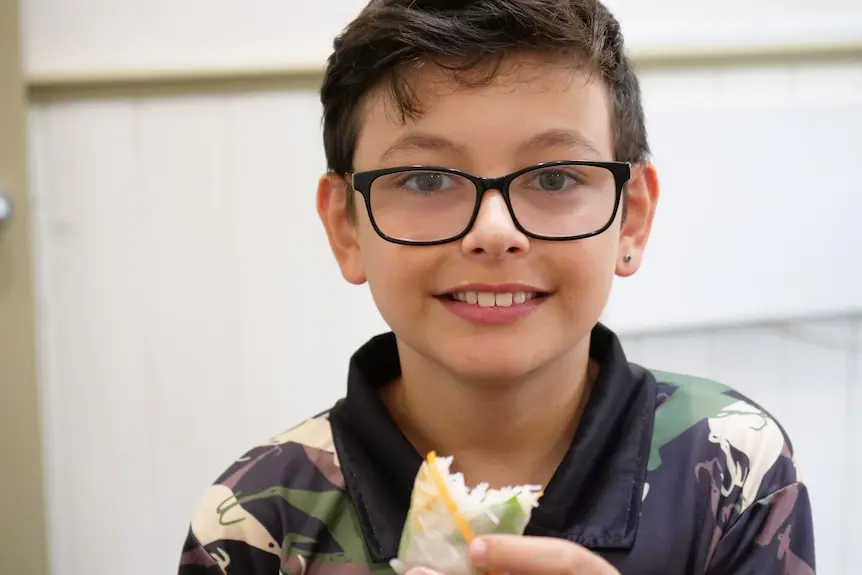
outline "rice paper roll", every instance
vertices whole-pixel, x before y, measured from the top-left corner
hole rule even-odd
[[[541,487],[532,485],[490,489],[486,483],[472,488],[467,487],[462,474],[450,472],[453,457],[437,457],[432,451],[423,463],[414,482],[410,507],[400,542],[398,557],[390,563],[394,571],[400,575],[415,567],[425,567],[447,575],[479,575],[470,560],[469,545],[474,537],[490,534],[522,534],[541,495]]]

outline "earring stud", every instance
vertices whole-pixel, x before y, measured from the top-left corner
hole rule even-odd
[[[623,256],[623,262],[627,264],[631,262],[632,260],[633,259],[631,254],[628,253]]]

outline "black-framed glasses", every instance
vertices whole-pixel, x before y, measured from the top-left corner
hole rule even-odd
[[[612,224],[620,207],[623,188],[631,177],[631,164],[625,162],[559,161],[531,166],[501,177],[485,178],[454,169],[432,166],[408,166],[349,173],[348,177],[353,189],[362,195],[374,230],[384,240],[403,245],[436,245],[458,240],[469,232],[478,216],[483,196],[487,190],[497,190],[501,193],[516,228],[529,237],[540,240],[573,241],[601,234]]]

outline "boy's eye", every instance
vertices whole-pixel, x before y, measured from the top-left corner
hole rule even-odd
[[[544,191],[561,191],[566,189],[571,186],[579,184],[579,180],[567,172],[561,171],[549,171],[541,172],[535,175],[530,182],[530,187],[535,187]]]
[[[401,184],[403,186],[416,191],[430,193],[451,187],[452,181],[452,177],[447,174],[439,172],[424,172],[420,173],[413,173],[404,177]]]

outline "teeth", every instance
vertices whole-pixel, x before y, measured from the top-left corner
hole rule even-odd
[[[537,294],[524,292],[504,293],[482,292],[469,291],[453,293],[452,297],[459,301],[472,304],[477,304],[481,307],[493,307],[497,306],[504,307],[509,307],[515,304],[522,304],[527,301],[534,298]]]
[[[497,306],[510,307],[513,302],[513,293],[500,293],[495,295],[495,305]]]
[[[481,307],[491,307],[495,305],[495,294],[490,292],[478,292],[478,305]]]

